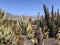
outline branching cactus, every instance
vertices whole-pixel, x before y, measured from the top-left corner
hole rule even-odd
[[[12,43],[13,39],[14,33],[8,21],[6,23],[6,12],[5,14],[4,10],[0,10],[0,42],[1,44],[5,44],[9,43],[7,42]]]
[[[2,9],[0,9],[0,21],[2,19],[3,21],[6,17],[6,12]]]
[[[6,27],[2,25],[0,28],[0,43],[5,44],[9,43],[7,42],[12,43],[13,39],[14,33],[9,26],[7,27]]]

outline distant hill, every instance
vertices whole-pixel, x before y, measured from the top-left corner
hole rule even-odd
[[[9,13],[6,13],[7,17],[9,18],[13,18],[14,20],[17,19],[21,19],[19,18],[23,15],[19,16],[16,16]],[[37,16],[26,16],[26,17],[34,19],[37,19]],[[24,16],[25,16],[25,15],[24,14]]]
[[[13,18],[14,20],[19,19],[19,16],[15,16],[9,13],[6,13],[6,16],[9,18]]]
[[[14,20],[16,20],[20,19],[21,16],[24,16],[29,18],[36,19],[38,18],[38,15],[34,16],[33,14],[32,16],[28,15],[27,16],[25,15],[17,16],[12,14],[8,12],[6,14],[6,18],[12,19],[11,18]],[[0,8],[0,11],[5,12],[4,10]]]

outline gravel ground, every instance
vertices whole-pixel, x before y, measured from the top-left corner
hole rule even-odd
[[[59,45],[58,42],[59,44],[60,40],[57,40],[53,38],[48,38],[50,39],[44,39],[44,41],[45,45]]]
[[[32,40],[29,40],[25,37],[27,36],[24,36],[24,45],[33,45],[31,41]]]
[[[60,42],[60,40],[57,40],[53,38],[48,38],[50,39],[44,39],[44,45],[58,45],[58,42]],[[24,44],[25,45],[33,45],[30,39],[29,41],[26,37],[25,35],[24,37],[24,41],[25,39]]]

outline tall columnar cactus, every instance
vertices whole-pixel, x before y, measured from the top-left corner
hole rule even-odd
[[[49,29],[49,35],[50,37],[54,37],[55,36],[55,32],[54,31],[56,27],[55,22],[54,24],[54,20],[52,21],[51,22],[49,16],[50,18],[49,13],[49,12],[45,5],[43,6],[44,8],[45,18],[47,25]],[[52,16],[53,14],[53,6],[52,8]]]
[[[48,26],[50,22],[49,21],[49,12],[47,7],[46,9],[46,5],[43,5],[45,15],[45,19],[47,23]]]
[[[40,12],[38,12],[37,22],[37,26],[40,27]]]
[[[60,19],[59,14],[59,10],[58,8],[57,15],[57,26],[60,27],[60,23],[59,25]]]
[[[54,21],[54,8],[52,4],[52,6],[51,16],[51,20]]]

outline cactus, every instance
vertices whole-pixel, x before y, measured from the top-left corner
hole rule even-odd
[[[13,38],[14,34],[14,33],[10,27],[7,27],[1,26],[0,33],[0,38],[1,42],[0,43],[3,43],[4,45],[4,41],[6,43],[10,42],[10,44]]]
[[[7,19],[6,21],[6,12],[5,14],[4,10],[0,10],[0,18],[1,16],[0,21],[0,42],[1,44],[5,44],[9,43],[7,42],[12,43],[13,39],[14,33],[10,25],[10,23]]]
[[[23,16],[21,22],[21,28],[23,29],[24,33],[25,35],[26,33],[27,27],[29,22],[29,18],[27,16]]]
[[[55,36],[56,25],[54,21],[54,11],[53,11],[53,6],[52,6],[52,12],[51,13],[52,14],[52,18],[50,19],[50,16],[49,16],[50,15],[48,10],[44,4],[45,20],[46,20],[46,22],[49,29],[49,35],[50,37],[54,37]],[[52,19],[53,18],[53,19]]]
[[[30,24],[28,24],[27,30],[27,34],[28,38],[32,38],[31,37],[32,33],[31,35],[32,29],[32,25]]]
[[[6,13],[2,8],[0,11],[0,19],[4,20],[6,17]]]

